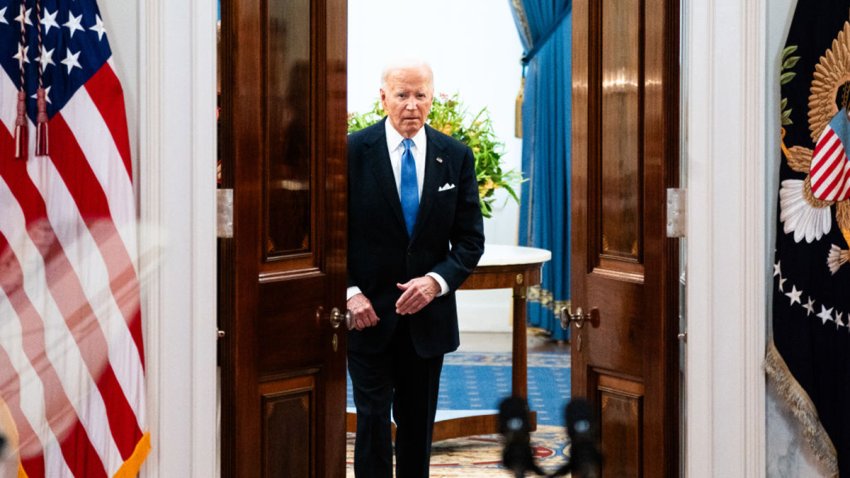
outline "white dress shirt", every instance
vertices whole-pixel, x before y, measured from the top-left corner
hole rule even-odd
[[[405,138],[393,127],[388,118],[385,123],[387,143],[392,168],[396,184],[397,190],[400,195],[401,171],[401,158],[404,151],[403,141]],[[427,140],[424,126],[412,138],[411,152],[415,162],[418,192],[420,201],[421,201],[424,181]]]

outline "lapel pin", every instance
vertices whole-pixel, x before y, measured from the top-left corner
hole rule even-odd
[[[436,157],[436,161],[439,163],[442,163],[443,161],[444,160],[440,157]]]

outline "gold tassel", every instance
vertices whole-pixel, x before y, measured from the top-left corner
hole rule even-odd
[[[524,92],[525,80],[524,76],[521,80],[520,88],[515,101],[515,137],[519,138],[523,138],[522,130],[523,132],[522,123],[522,111],[524,99]]]
[[[28,140],[28,123],[26,115],[26,94],[22,89],[18,93],[17,115],[15,125],[15,158],[24,160],[27,158]]]
[[[36,147],[35,156],[46,156],[49,154],[48,149],[48,116],[46,110],[46,97],[45,90],[42,86],[37,89],[37,107],[38,111],[37,118],[36,141]]]

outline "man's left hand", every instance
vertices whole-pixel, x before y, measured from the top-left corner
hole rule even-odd
[[[423,276],[412,279],[404,284],[397,284],[398,288],[404,292],[396,303],[396,313],[402,315],[413,314],[419,311],[432,301],[442,289],[435,279],[429,276]]]

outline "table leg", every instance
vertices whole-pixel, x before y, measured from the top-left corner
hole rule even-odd
[[[526,288],[523,274],[518,274],[516,278],[516,284],[513,290],[513,322],[512,371],[512,389],[513,395],[523,398],[527,398],[527,313],[527,306]],[[537,416],[536,411],[530,409],[529,403],[529,431],[537,431]]]
[[[513,331],[512,336],[513,340],[512,349],[512,392],[514,396],[525,398],[527,397],[527,338],[526,323],[527,319],[526,298],[526,287],[524,283],[524,275],[518,274],[516,278],[516,284],[513,289]]]

